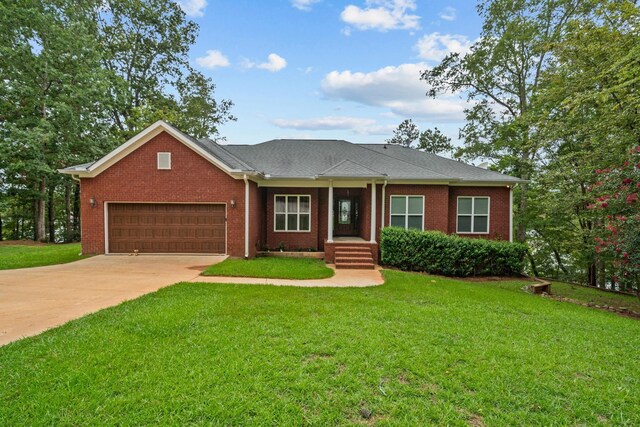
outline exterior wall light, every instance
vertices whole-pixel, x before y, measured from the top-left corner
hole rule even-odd
[[[236,202],[235,199],[231,199],[230,204],[231,208],[234,208],[234,210],[236,206]]]
[[[89,199],[89,203],[92,208],[95,208],[97,206],[97,202],[95,198],[95,196],[93,196]]]

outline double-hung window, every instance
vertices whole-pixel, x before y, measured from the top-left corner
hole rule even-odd
[[[407,229],[414,229],[423,230],[424,224],[424,196],[390,196],[390,225],[400,227]]]
[[[457,233],[480,234],[488,234],[489,230],[489,197],[458,197],[457,202]]]
[[[297,232],[301,231],[306,232],[310,231],[310,195],[275,195],[275,206],[274,213],[275,217],[274,226],[275,231],[290,231]]]

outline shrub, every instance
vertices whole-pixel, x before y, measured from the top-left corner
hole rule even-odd
[[[436,231],[405,230],[401,228],[391,227],[382,230],[381,237],[381,260],[384,265],[392,266],[403,270],[420,271],[448,276],[466,277],[471,276],[513,276],[518,275],[523,271],[527,249],[525,244],[481,239],[465,238]]]

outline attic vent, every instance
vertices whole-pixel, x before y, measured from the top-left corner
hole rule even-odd
[[[157,169],[160,170],[170,170],[171,168],[171,153],[169,152],[158,152],[157,155]]]

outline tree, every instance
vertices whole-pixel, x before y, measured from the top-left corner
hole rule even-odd
[[[530,206],[526,220],[533,232],[529,236],[529,243],[535,243],[534,257],[549,274],[557,266],[566,278],[600,286],[604,286],[606,266],[602,256],[594,251],[593,238],[603,232],[605,223],[587,208],[593,201],[589,191],[600,179],[593,170],[605,170],[624,162],[629,148],[637,145],[640,140],[640,96],[637,87],[640,75],[636,60],[640,55],[640,37],[635,29],[640,21],[638,9],[631,1],[620,2],[607,2],[594,9],[591,16],[569,22],[562,40],[552,46],[553,60],[541,75],[539,89],[527,118],[541,149],[541,159],[538,163],[539,173],[530,186]]]
[[[187,19],[177,2],[161,0],[150,0],[143,2],[136,0],[107,0],[95,9],[94,15],[98,26],[98,42],[105,53],[102,59],[103,67],[113,73],[111,100],[109,111],[115,134],[119,141],[130,137],[159,118],[165,119],[194,137],[208,136],[214,139],[218,138],[218,126],[234,118],[230,113],[231,101],[225,100],[217,103],[213,96],[215,88],[212,81],[191,68],[188,55],[190,46],[195,43],[198,27],[196,23]]]
[[[419,139],[420,133],[418,127],[413,123],[411,119],[405,119],[394,131],[393,137],[385,141],[390,144],[398,144],[407,147],[411,147],[415,141]]]
[[[445,92],[464,92],[471,105],[465,112],[467,122],[460,132],[466,146],[458,151],[457,156],[470,159],[485,158],[494,160],[500,170],[528,180],[533,177],[540,148],[539,143],[532,135],[534,131],[526,119],[534,96],[538,89],[541,75],[548,63],[551,49],[561,38],[569,21],[591,9],[594,2],[580,0],[486,0],[479,3],[478,10],[483,20],[483,28],[479,40],[472,47],[468,54],[452,53],[445,57],[439,65],[423,72],[421,77],[428,85],[427,95],[433,97]],[[522,183],[517,194],[517,237],[521,242],[526,239],[527,223],[528,183]]]
[[[451,143],[451,139],[445,135],[436,127],[432,130],[428,129],[420,133],[419,142],[417,149],[430,153],[437,154],[443,154],[452,152],[455,149]]]
[[[72,0],[60,0],[48,2],[23,0],[3,4],[0,8],[0,72],[5,82],[0,93],[0,165],[11,192],[33,206],[33,235],[36,240],[46,240],[46,216],[52,214],[52,196],[62,179],[56,171],[71,159],[85,159],[91,151],[91,141],[101,140],[102,103],[108,101],[105,96],[108,85],[105,74],[99,65],[100,51],[95,43],[94,26],[86,10]],[[50,219],[49,240],[55,240],[54,220]]]

